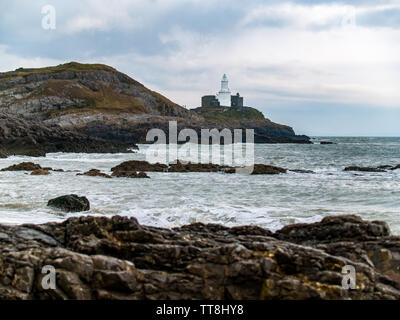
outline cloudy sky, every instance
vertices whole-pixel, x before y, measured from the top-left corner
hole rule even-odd
[[[330,1],[309,0],[285,2],[281,1],[239,0],[60,0],[1,0],[0,5],[0,72],[23,67],[40,67],[72,61],[106,63],[135,78],[151,89],[161,92],[173,101],[191,108],[199,106],[201,95],[214,94],[218,91],[222,74],[227,73],[232,91],[245,97],[245,104],[259,109],[271,120],[293,126],[297,133],[313,135],[400,135],[400,0]],[[56,15],[56,29],[44,29],[42,8],[47,5],[53,5]]]

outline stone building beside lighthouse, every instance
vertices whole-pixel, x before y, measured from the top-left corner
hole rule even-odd
[[[243,107],[243,96],[242,98],[238,92],[236,95],[231,95],[231,91],[230,91],[228,83],[229,83],[227,76],[224,74],[221,81],[221,88],[219,92],[215,95],[209,95],[203,96],[201,102],[202,102],[201,107],[215,107],[219,106],[230,107]]]

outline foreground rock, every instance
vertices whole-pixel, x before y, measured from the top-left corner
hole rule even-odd
[[[57,208],[62,210],[66,212],[79,212],[86,211],[90,210],[90,204],[87,198],[85,197],[80,197],[74,194],[70,194],[72,195],[67,195],[58,197],[54,199],[49,200],[47,205],[51,207]]]
[[[51,223],[40,225],[0,226],[0,299],[236,299],[400,299],[400,237],[392,237],[385,222],[366,222],[355,216],[328,217],[317,223],[288,226],[274,233],[255,226],[247,226],[230,228],[213,224],[206,225],[198,223],[171,230],[140,225],[136,219],[116,216],[112,218],[98,217],[87,217],[71,218],[62,223]],[[45,265],[52,265],[57,273],[55,290],[44,290],[40,284],[44,275],[40,272]],[[352,290],[342,288],[342,268],[347,265],[353,265],[356,271],[356,288]]]

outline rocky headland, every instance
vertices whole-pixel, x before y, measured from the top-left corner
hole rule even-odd
[[[136,219],[117,216],[111,218],[86,216],[69,219],[61,223],[48,223],[40,225],[0,225],[0,299],[212,299],[400,299],[400,236],[391,236],[387,223],[379,221],[365,221],[357,216],[343,216],[327,217],[318,223],[289,225],[275,232],[255,226],[225,227],[221,225],[197,223],[173,229],[165,229],[140,225]],[[351,265],[355,268],[356,280],[354,290],[342,287],[343,267]],[[41,280],[47,274],[42,272],[44,266],[53,266],[56,272],[56,289],[44,289]]]
[[[163,129],[168,136],[169,121],[177,121],[178,129],[191,128],[200,133],[201,129],[225,128],[232,129],[255,129],[255,143],[310,143],[308,136],[296,136],[292,128],[271,122],[254,108],[232,108],[228,110],[205,110],[201,108],[190,110],[182,107],[111,67],[97,64],[81,64],[73,62],[53,67],[34,69],[21,68],[10,72],[0,73],[0,157],[15,154],[42,155],[48,152],[124,152],[128,146],[132,147],[137,143],[146,143],[146,136],[149,129],[156,128]]]

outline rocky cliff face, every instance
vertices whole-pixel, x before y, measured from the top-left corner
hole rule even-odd
[[[0,226],[0,299],[239,299],[400,299],[400,293],[400,238],[391,236],[388,226],[383,222],[366,222],[355,216],[328,217],[317,223],[288,226],[274,233],[255,226],[248,226],[229,228],[219,225],[206,225],[198,223],[170,230],[140,225],[136,219],[116,216],[112,218],[98,217],[84,217],[72,218],[62,223],[51,223],[40,225]],[[46,289],[42,287],[43,266],[53,266],[56,272],[56,289]],[[355,267],[355,286],[352,290],[343,287],[343,266]]]
[[[6,157],[9,155],[45,156],[47,152],[74,152],[97,153],[105,153],[128,152],[128,147],[132,148],[136,145],[130,145],[119,142],[111,142],[103,139],[90,137],[80,133],[62,128],[58,125],[52,124],[47,125],[40,121],[36,120],[30,120],[0,112],[0,157]]]
[[[145,142],[147,131],[152,128],[168,129],[168,121],[174,120],[178,122],[180,126],[195,129],[220,127],[235,128],[254,128],[256,132],[256,142],[290,142],[309,143],[308,137],[296,136],[291,128],[273,123],[265,119],[248,119],[244,117],[241,122],[236,119],[229,119],[222,121],[213,121],[200,113],[186,109],[174,103],[165,97],[148,89],[138,82],[110,67],[103,65],[69,63],[53,67],[34,69],[18,69],[12,72],[0,73],[0,112],[35,121],[40,121],[43,126],[58,126],[62,129],[81,133],[93,138],[99,138],[114,142],[133,144],[139,142]]]

